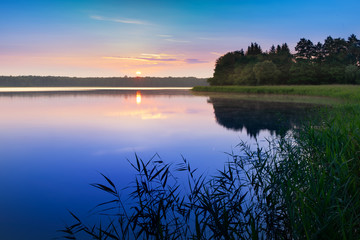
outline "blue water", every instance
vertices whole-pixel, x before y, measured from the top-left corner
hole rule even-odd
[[[157,152],[165,162],[181,162],[181,154],[202,172],[213,174],[227,159],[225,152],[231,152],[241,139],[253,145],[256,138],[261,141],[265,138],[273,137],[278,133],[273,129],[255,128],[251,124],[251,134],[246,130],[247,122],[228,122],[235,117],[246,113],[243,108],[236,109],[245,103],[241,102],[227,109],[228,103],[208,96],[195,96],[186,90],[142,90],[141,92],[133,91],[108,91],[33,93],[0,93],[0,158],[0,214],[0,227],[1,239],[49,239],[60,235],[56,231],[63,228],[66,223],[72,223],[72,219],[66,210],[70,210],[86,218],[90,209],[107,198],[103,194],[89,185],[103,180],[99,172],[104,173],[120,185],[127,186],[135,174],[127,160],[133,161],[135,152],[144,160],[150,159]]]

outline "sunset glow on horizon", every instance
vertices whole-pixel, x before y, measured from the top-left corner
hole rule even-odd
[[[359,1],[352,0],[341,3],[335,0],[303,1],[301,5],[295,3],[276,0],[270,1],[236,1],[232,0],[220,2],[214,0],[204,1],[200,0],[190,1],[150,1],[80,0],[75,2],[67,0],[44,1],[4,0],[1,4],[0,28],[2,35],[0,42],[0,75],[49,75],[86,77],[137,76],[140,68],[143,75],[163,77],[178,76],[212,77],[216,59],[227,52],[244,49],[252,42],[258,42],[264,51],[269,49],[271,45],[287,42],[293,52],[297,41],[303,37],[311,39],[315,42],[324,40],[328,35],[345,38],[351,34],[360,35],[357,24]]]

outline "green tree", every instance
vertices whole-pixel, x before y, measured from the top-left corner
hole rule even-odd
[[[330,62],[337,62],[341,63],[346,64],[347,52],[347,47],[348,45],[346,41],[342,38],[336,38],[334,39],[330,36],[325,39],[323,47],[325,55],[325,61]]]
[[[319,84],[319,82],[317,82],[315,69],[313,64],[308,62],[300,61],[298,61],[298,62],[292,65],[290,69],[290,78],[289,83],[292,84]]]
[[[320,62],[324,60],[325,58],[325,54],[323,46],[323,44],[319,42],[314,46],[315,48],[315,52],[316,62]]]
[[[347,43],[348,47],[348,51],[349,63],[352,64],[360,66],[360,41],[353,33],[348,39]]]
[[[276,49],[274,45],[272,45],[269,51],[269,54],[276,54]]]
[[[345,70],[345,82],[343,83],[352,84],[359,84],[360,82],[360,71],[359,67],[358,67],[354,65],[348,65],[347,67],[346,65],[344,72]]]
[[[256,80],[255,75],[253,69],[254,65],[255,64],[251,63],[244,66],[240,69],[241,68],[237,68],[235,71],[235,75],[234,78],[235,84],[240,85],[256,85]]]
[[[244,57],[244,53],[242,49],[241,51],[236,51],[227,53],[224,55],[217,59],[213,76],[212,78],[208,79],[208,82],[212,85],[229,85],[234,84],[234,80],[229,77],[234,73],[234,69],[236,64],[239,60],[240,59]]]
[[[288,43],[283,43],[281,47],[281,51],[280,54],[284,54],[289,55],[290,54],[290,50],[287,44]]]
[[[248,47],[246,53],[242,50],[240,51],[230,52],[219,58],[216,62],[214,76],[207,81],[212,85],[226,85],[239,84],[243,85],[264,84],[309,84],[342,83],[353,83],[358,82],[358,71],[354,71],[360,67],[360,40],[353,34],[346,40],[342,38],[333,38],[329,36],[325,39],[323,44],[318,42],[315,46],[310,39],[301,38],[295,48],[297,54],[292,55],[289,48],[286,43],[276,46],[272,45],[269,51],[263,52],[259,44],[253,43]]]
[[[298,52],[294,55],[298,58],[301,59],[305,59],[309,60],[315,57],[315,48],[313,44],[310,40],[303,38],[301,38],[299,42],[297,44],[295,48],[295,50]]]
[[[247,49],[246,55],[258,55],[262,53],[262,49],[261,49],[260,45],[259,45],[256,43],[250,43],[252,44],[248,47],[248,51]]]
[[[253,69],[257,82],[255,83],[258,85],[277,84],[279,79],[280,73],[276,66],[272,61],[266,60],[267,61],[260,62],[256,64],[255,65]]]
[[[279,79],[278,83],[282,84],[286,84],[289,78],[289,72],[290,68],[293,63],[293,56],[290,52],[290,50],[287,44],[285,43],[281,45],[283,46],[278,45],[275,54],[269,54],[267,58],[267,60],[268,60],[272,61],[280,72]]]

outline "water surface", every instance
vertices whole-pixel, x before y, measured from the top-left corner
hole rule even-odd
[[[102,181],[99,171],[125,187],[132,179],[134,173],[126,159],[133,160],[135,152],[145,160],[150,159],[157,152],[165,162],[180,162],[182,155],[203,172],[213,174],[227,159],[225,152],[230,152],[242,140],[254,145],[256,138],[264,144],[264,139],[280,135],[298,125],[314,105],[305,103],[261,102],[254,100],[202,95],[193,95],[189,90],[154,90],[126,90],[112,89],[69,91],[56,89],[57,91],[14,92],[10,91],[0,93],[1,128],[0,143],[0,190],[2,194],[0,201],[0,230],[3,239],[49,239],[57,235],[56,231],[71,221],[67,209],[86,217],[88,210],[98,203],[104,201],[104,196],[88,184]]]

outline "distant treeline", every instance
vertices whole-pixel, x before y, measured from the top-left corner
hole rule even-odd
[[[0,76],[0,87],[190,87],[202,85],[208,85],[206,79],[201,79],[193,77],[182,77],[184,78],[176,77],[159,78],[153,77],[139,77],[135,78],[125,77],[99,78],[84,78],[68,77],[46,76]]]
[[[360,84],[360,41],[353,33],[348,39],[327,37],[322,43],[313,44],[310,40],[303,38],[298,42],[295,48],[296,54],[291,54],[287,44],[272,46],[269,51],[263,52],[260,46],[256,43],[251,43],[246,52],[242,49],[239,51],[229,52],[217,59],[214,74],[212,78],[208,79],[209,85],[261,85],[286,84]]]

